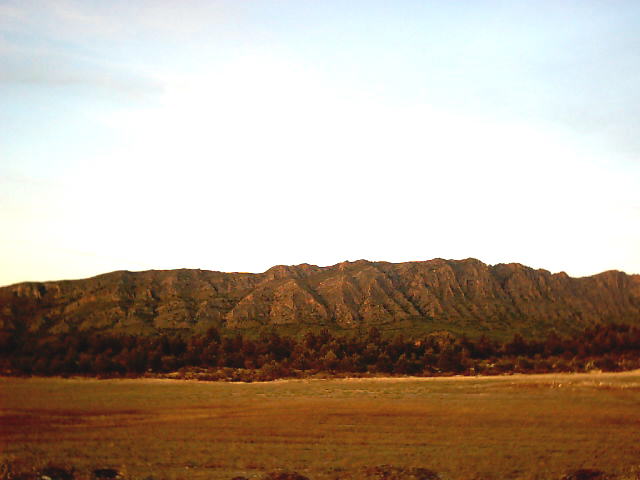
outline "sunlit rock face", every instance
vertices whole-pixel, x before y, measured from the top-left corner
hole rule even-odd
[[[164,331],[201,332],[213,326],[240,329],[268,326],[304,325],[346,329],[375,325],[401,328],[408,323],[474,333],[505,331],[542,331],[548,328],[566,332],[603,322],[640,323],[640,276],[611,271],[590,277],[572,278],[563,273],[554,274],[517,264],[487,265],[475,259],[457,260],[434,259],[422,262],[391,263],[360,260],[324,267],[310,265],[276,266],[261,274],[184,270],[134,272],[120,271],[82,280],[19,284],[0,288],[0,329],[58,333],[80,330],[96,330],[140,334],[152,334]]]

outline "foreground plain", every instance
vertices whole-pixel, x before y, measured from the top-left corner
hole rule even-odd
[[[567,374],[494,377],[302,380],[244,384],[141,379],[117,380],[31,378],[0,378],[0,449],[4,458],[27,468],[53,462],[74,466],[80,477],[99,467],[116,467],[128,478],[185,479],[229,479],[240,474],[249,477],[280,469],[295,470],[313,479],[356,478],[364,467],[385,464],[433,469],[446,479],[558,478],[569,470],[594,467],[621,478],[638,478],[640,467],[640,371],[615,374]]]

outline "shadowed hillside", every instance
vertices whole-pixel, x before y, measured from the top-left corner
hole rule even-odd
[[[554,328],[560,332],[569,332],[602,322],[640,324],[640,276],[611,271],[585,278],[572,278],[563,273],[553,274],[545,270],[535,270],[519,264],[487,265],[475,259],[455,260],[434,259],[429,261],[398,263],[359,261],[321,267],[305,264],[293,266],[276,266],[260,274],[184,270],[134,272],[118,271],[83,280],[23,283],[0,288],[0,328],[4,330],[59,333],[77,330],[97,330],[143,334],[177,330],[201,332],[212,326],[227,329],[254,329],[264,326],[277,326],[291,330],[321,326],[336,330],[364,328],[374,325],[381,329],[425,332],[443,330],[461,333],[505,336],[517,332],[535,334]]]

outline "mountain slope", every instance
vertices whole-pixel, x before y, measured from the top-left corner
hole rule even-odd
[[[563,273],[553,274],[545,270],[535,270],[519,264],[487,265],[475,259],[457,260],[434,259],[429,261],[398,263],[359,261],[321,267],[311,265],[277,266],[259,274],[186,270],[132,272],[118,271],[83,280],[23,283],[0,288],[0,329],[52,333],[80,330],[118,331],[139,334],[152,334],[167,330],[202,331],[212,326],[233,329],[254,328],[265,325],[299,328],[322,325],[335,329],[349,329],[377,325],[384,329],[419,331],[447,330],[459,333],[510,334],[517,331],[532,335],[552,327],[563,333],[601,322],[640,323],[640,276],[611,271],[590,277],[572,278]]]

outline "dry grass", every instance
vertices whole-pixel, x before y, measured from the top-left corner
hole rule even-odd
[[[227,479],[237,475],[254,476],[281,468],[296,470],[314,479],[357,477],[364,467],[383,464],[433,469],[446,479],[557,479],[568,469],[595,468],[630,479],[640,464],[640,372],[622,374],[513,376],[487,378],[300,380],[253,384],[210,383],[163,380],[0,379],[0,446],[5,456],[26,466],[40,466],[51,460],[75,466],[81,474],[97,467],[117,467],[130,478]]]

